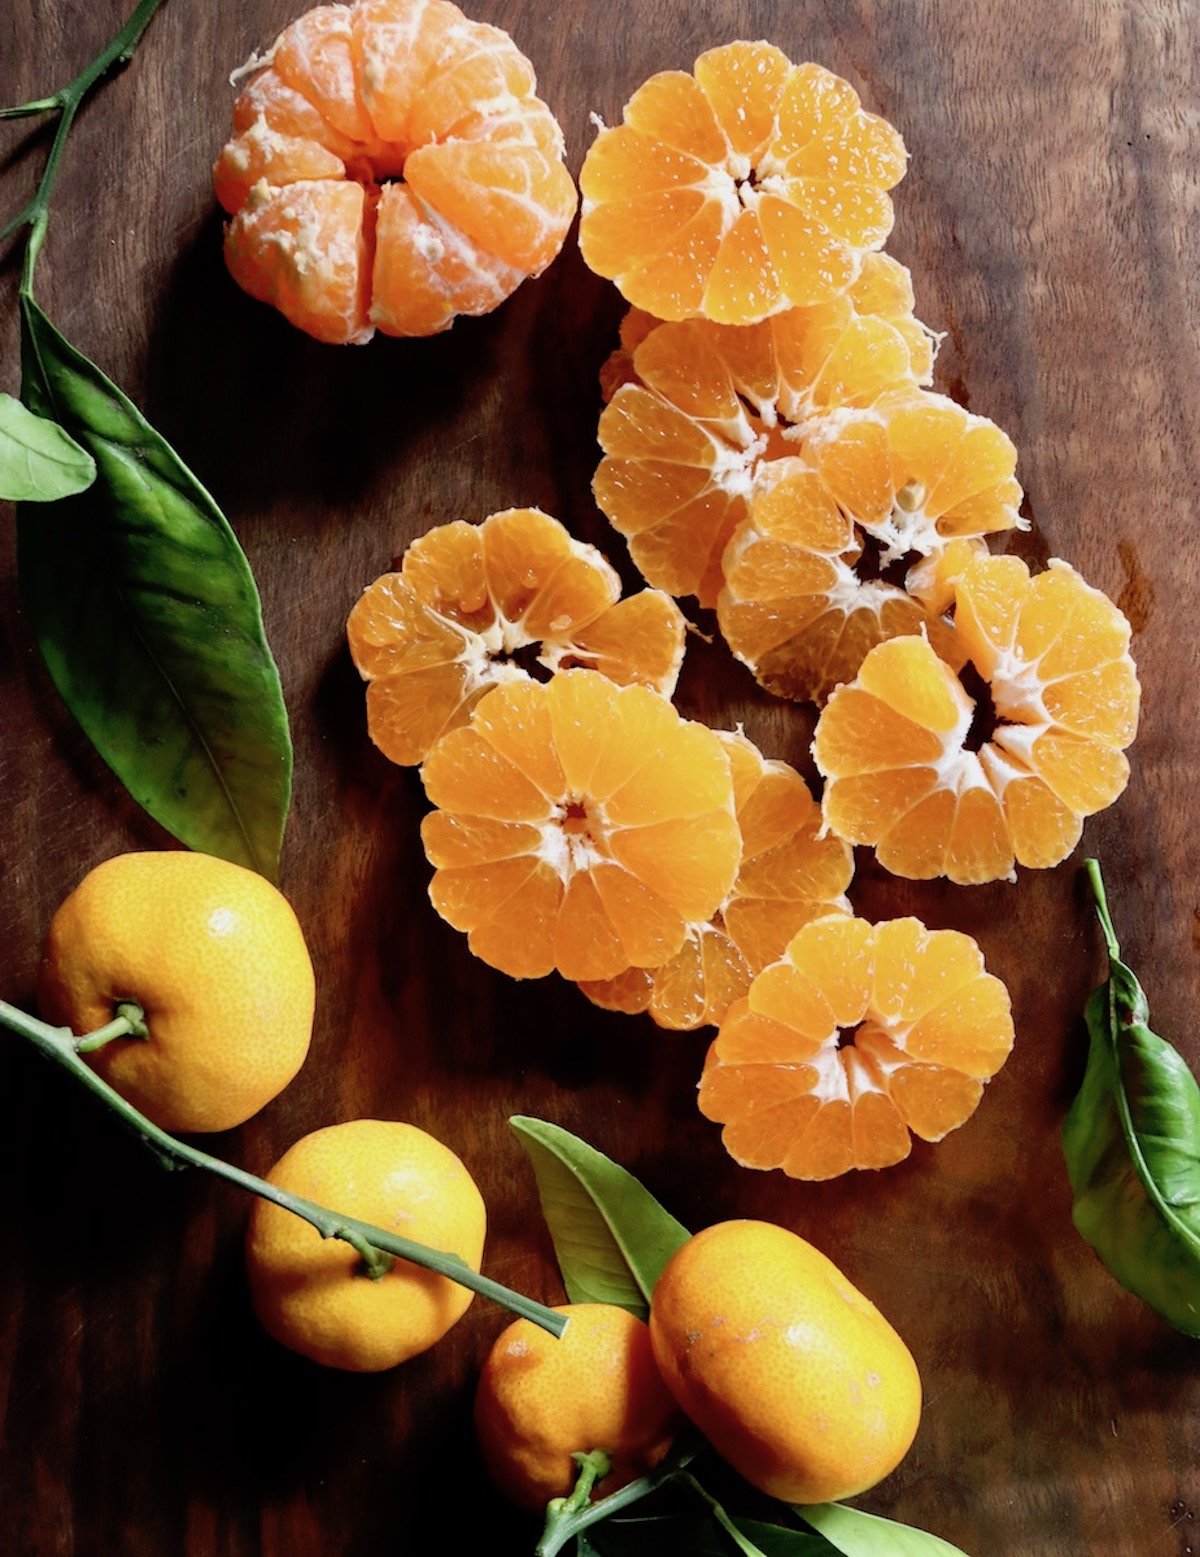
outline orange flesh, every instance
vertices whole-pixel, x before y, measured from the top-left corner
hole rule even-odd
[[[429,892],[439,914],[468,934],[472,952],[514,977],[539,977],[555,969],[576,980],[612,979],[632,967],[656,967],[680,950],[691,922],[708,918],[730,892],[741,853],[728,758],[713,732],[682,720],[662,695],[640,686],[620,688],[592,669],[564,670],[545,685],[525,680],[498,687],[479,703],[468,726],[445,734],[432,748],[421,774],[435,810],[423,823],[423,839],[435,873]]]
[[[1129,778],[1124,750],[1136,733],[1140,692],[1129,647],[1130,627],[1116,607],[1061,561],[1033,579],[1024,564],[1014,557],[976,557],[954,577],[955,637],[990,690],[996,713],[996,728],[975,752],[967,743],[975,708],[951,668],[920,638],[897,639],[870,652],[855,682],[834,692],[817,725],[813,753],[827,781],[823,804],[826,824],[847,841],[874,845],[880,862],[897,874],[920,879],[941,875],[963,884],[1013,877],[1015,862],[1035,869],[1056,864],[1075,846],[1085,817],[1113,803]]]
[[[731,764],[737,819],[742,838],[742,860],[738,876],[717,917],[704,924],[691,926],[683,946],[670,961],[654,969],[634,968],[612,981],[583,983],[582,990],[598,1006],[632,1013],[648,1010],[659,1026],[685,1030],[720,1022],[731,1004],[745,994],[754,975],[782,953],[793,934],[808,920],[833,912],[849,912],[844,894],[854,870],[850,851],[836,839],[819,837],[820,811],[799,774],[782,762],[768,762],[743,735],[717,732]]]
[[[657,326],[637,313],[622,331],[622,350],[605,368],[609,403],[600,421],[599,438],[605,454],[593,483],[597,502],[628,542],[633,558],[649,581],[675,595],[696,594],[702,605],[713,606],[724,584],[720,559],[736,530],[746,521],[759,485],[774,482],[773,463],[800,453],[826,413],[868,407],[886,390],[927,382],[932,364],[932,339],[914,317],[908,272],[887,256],[869,255],[859,282],[847,295],[740,330],[698,321]]]
[[[517,509],[490,516],[477,526],[458,521],[429,531],[408,548],[400,572],[384,575],[366,590],[348,619],[350,653],[368,685],[368,717],[371,739],[394,761],[411,766],[424,760],[437,737],[466,723],[477,702],[496,686],[530,679],[530,672],[518,658],[527,649],[547,671],[570,666],[592,667],[620,684],[642,683],[671,696],[683,656],[684,621],[673,600],[652,590],[620,602],[618,577],[596,549],[573,539],[558,521],[535,509]]]
[[[580,173],[584,202],[579,244],[589,266],[616,283],[630,302],[664,320],[700,317],[727,324],[750,325],[796,306],[811,307],[843,292],[855,281],[866,253],[881,247],[893,225],[889,191],[902,178],[907,157],[900,136],[885,121],[863,111],[851,86],[815,64],[793,65],[770,44],[739,41],[701,54],[692,76],[675,70],[651,77],[627,104],[622,125],[600,131]]]
[[[956,931],[928,931],[914,918],[874,925],[837,916],[814,921],[799,931],[781,958],[763,971],[729,1012],[709,1053],[700,1087],[700,1110],[724,1126],[723,1139],[732,1156],[745,1167],[781,1168],[792,1177],[821,1180],[855,1168],[885,1167],[909,1155],[911,1133],[936,1141],[970,1117],[980,1099],[984,1082],[1002,1066],[1013,1044],[1009,997],[999,980],[986,973],[976,944]]]
[[[561,132],[545,104],[535,96],[534,70],[503,31],[468,19],[447,0],[362,0],[354,6],[318,6],[284,29],[265,67],[246,87],[234,108],[234,135],[213,170],[218,198],[233,218],[227,231],[226,256],[235,279],[254,296],[273,303],[293,322],[325,342],[362,342],[373,334],[424,335],[447,329],[457,315],[487,313],[555,258],[574,214],[577,192],[563,164]],[[316,191],[319,182],[352,185],[356,198]],[[342,254],[357,252],[358,271],[348,281]],[[285,191],[303,184],[303,199],[288,199]]]

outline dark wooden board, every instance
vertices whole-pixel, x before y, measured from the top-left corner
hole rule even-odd
[[[223,503],[255,566],[293,720],[299,764],[284,883],[308,932],[320,983],[311,1062],[288,1092],[218,1149],[260,1172],[305,1130],[358,1115],[407,1118],[449,1142],[477,1176],[490,1208],[489,1272],[552,1301],[561,1297],[526,1166],[504,1123],[515,1110],[559,1120],[627,1163],[692,1226],[733,1214],[771,1217],[814,1239],[883,1307],[915,1349],[928,1397],[913,1453],[863,1505],[939,1532],[976,1557],[1168,1557],[1193,1551],[1200,1500],[1200,1352],[1114,1285],[1072,1229],[1058,1130],[1083,1062],[1080,1009],[1103,964],[1075,865],[978,890],[895,882],[862,858],[852,897],[869,917],[909,912],[974,934],[1015,997],[1018,1047],[968,1127],[890,1171],[810,1187],[735,1168],[693,1103],[704,1041],[595,1011],[560,981],[518,985],[478,964],[426,903],[419,783],[372,750],[342,628],[357,593],[429,524],[535,502],[627,563],[590,497],[599,368],[621,312],[616,293],[585,270],[574,247],[495,316],[433,341],[337,350],[313,344],[238,292],[224,274],[208,168],[228,129],[228,71],[290,19],[294,0],[170,0],[130,70],[88,107],[69,149],[38,292],[60,326],[140,401]],[[1146,702],[1128,793],[1084,838],[1104,860],[1128,957],[1144,973],[1158,1026],[1200,1067],[1200,852],[1193,790],[1200,759],[1197,659],[1200,209],[1200,28],[1186,0],[846,0],[474,1],[474,14],[509,28],[535,63],[578,170],[594,110],[611,123],[638,82],[732,36],[761,36],[843,73],[903,130],[913,156],[890,249],[913,268],[921,316],[945,334],[938,383],[1015,437],[1033,525],[1026,555],[1067,557],[1131,613]],[[471,1382],[502,1316],[479,1302],[440,1347],[397,1371],[370,1379],[325,1373],[258,1335],[240,1279],[244,1201],[214,1183],[164,1176],[136,1146],[10,1041],[0,1042],[0,1444],[5,1553],[212,1557],[531,1550],[532,1529],[482,1486],[468,1428]],[[89,867],[116,851],[165,843],[121,793],[58,703],[18,612],[8,510],[0,563],[0,993],[26,1001],[52,907]],[[54,87],[93,54],[124,13],[123,0],[7,0],[0,51],[0,99],[14,102]],[[810,717],[761,694],[721,648],[693,645],[680,690],[688,714],[745,726],[771,753],[807,765]],[[5,207],[30,189],[43,142],[19,124],[3,126]],[[3,390],[17,389],[14,262],[3,270]]]

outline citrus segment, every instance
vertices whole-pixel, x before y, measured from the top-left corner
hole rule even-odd
[[[477,315],[491,311],[507,298],[523,278],[523,272],[490,253],[418,198],[409,186],[392,182],[380,189],[376,214],[376,250],[371,282],[370,323],[389,335],[429,335],[447,328],[458,314]]]
[[[909,1155],[910,1132],[935,1141],[964,1121],[979,1103],[983,1083],[1001,1067],[1013,1044],[1010,1001],[1002,982],[986,972],[977,945],[956,931],[927,931],[915,918],[874,925],[835,915],[808,923],[729,1011],[707,1058],[699,1093],[702,1113],[723,1125],[723,1141],[733,1158],[746,1167],[781,1168],[792,1177],[821,1180],[854,1168],[885,1167]]]
[[[536,651],[538,663],[551,671],[573,665],[598,669],[617,682],[649,684],[669,697],[674,688],[683,654],[684,619],[671,599],[652,590],[619,602],[619,578],[596,549],[573,539],[559,522],[538,510],[517,509],[490,516],[478,526],[458,521],[432,529],[409,546],[399,572],[384,575],[366,590],[349,617],[348,634],[352,655],[368,686],[368,723],[372,739],[394,762],[421,763],[439,734],[465,723],[477,701],[494,686],[528,681],[530,674],[518,657]]]
[[[698,317],[735,325],[752,324],[795,307],[822,303],[853,285],[867,252],[881,247],[893,225],[889,191],[904,174],[906,155],[900,135],[883,120],[864,112],[851,86],[813,63],[794,66],[770,43],[738,41],[701,54],[691,76],[675,70],[651,77],[628,102],[621,126],[601,129],[585,160],[580,179],[584,198],[579,245],[590,268],[615,282],[628,301],[667,321]]]
[[[227,212],[234,214],[248,201],[252,187],[261,181],[277,186],[312,180],[345,178],[345,165],[338,156],[311,137],[288,135],[272,129],[264,118],[259,118],[244,133],[225,147],[214,168],[214,189],[220,203]]]
[[[233,106],[232,122],[235,133],[233,145],[261,121],[273,131],[288,137],[314,141],[344,162],[359,157],[360,148],[353,138],[337,131],[307,97],[290,86],[273,66],[267,65],[248,81]],[[223,158],[231,151],[228,145],[222,154]]]
[[[286,28],[234,107],[234,137],[219,158],[214,174],[218,197],[233,217],[225,243],[231,273],[251,295],[275,304],[294,323],[326,342],[361,342],[374,333],[425,336],[448,328],[457,315],[487,313],[556,257],[574,213],[577,192],[562,162],[562,134],[547,106],[536,97],[534,69],[503,31],[467,19],[449,0],[360,0],[359,5],[319,5]],[[276,204],[280,191],[304,186],[325,179],[353,190],[357,222],[244,221],[245,213]],[[352,314],[329,293],[350,232],[365,232],[365,265]],[[321,198],[307,197],[324,213]]]
[[[1129,770],[1124,750],[1136,733],[1140,692],[1129,648],[1130,627],[1117,607],[1060,561],[1035,578],[1018,558],[976,556],[953,578],[954,637],[988,687],[995,729],[976,734],[977,707],[952,669],[920,638],[896,639],[871,651],[853,683],[834,692],[818,722],[812,751],[827,782],[822,808],[829,828],[848,841],[874,845],[880,862],[896,873],[920,879],[942,874],[961,884],[1012,877],[1014,863],[1039,868],[1058,863],[1077,843],[1084,817],[1111,805],[1126,785]]]
[[[869,403],[811,425],[798,460],[776,460],[759,474],[747,514],[734,532],[723,558],[724,587],[717,604],[720,627],[732,650],[768,689],[783,696],[823,701],[836,686],[853,678],[872,647],[898,635],[925,632],[943,657],[960,667],[963,655],[939,618],[931,559],[953,544],[977,555],[988,532],[1021,525],[1014,447],[1000,429],[939,396],[916,389],[891,389]]]
[[[342,4],[322,4],[310,10],[285,27],[270,51],[270,62],[285,82],[312,103],[331,127],[359,144],[373,146],[377,140],[377,132],[362,99],[352,40],[353,7]]]
[[[688,926],[687,939],[671,959],[656,967],[638,966],[611,980],[580,983],[583,991],[597,1006],[632,1013],[648,1010],[658,1025],[682,1031],[720,1022],[728,1007],[745,993],[753,976],[781,953],[796,930],[808,920],[835,911],[850,912],[844,894],[854,870],[850,851],[838,839],[822,836],[821,812],[800,775],[783,762],[768,761],[744,735],[716,732],[730,761],[737,821],[742,840],[741,866],[731,891],[712,920]]]
[[[932,361],[931,337],[913,316],[907,273],[884,255],[870,255],[858,285],[846,295],[742,329],[695,321],[658,325],[635,310],[622,326],[621,345],[601,373],[608,400],[597,434],[605,455],[593,481],[597,502],[617,530],[628,539],[633,558],[649,582],[676,595],[696,594],[703,605],[714,605],[722,585],[721,556],[736,528],[746,519],[759,484],[773,483],[772,465],[783,457],[799,455],[811,431],[824,425],[827,413],[867,407],[899,384],[914,387],[928,379]],[[881,310],[870,314],[860,296]]]
[[[443,39],[438,39],[432,18],[426,18],[423,29],[435,34],[425,48],[424,58],[432,60],[432,71],[417,84],[404,138],[416,147],[436,140],[442,135],[460,136],[465,126],[481,116],[497,115],[520,108],[533,98],[537,80],[530,61],[517,50],[509,34],[496,27],[457,15],[447,18]]]
[[[680,949],[690,922],[710,918],[727,895],[737,872],[741,846],[735,815],[729,759],[713,732],[682,720],[665,697],[642,686],[619,687],[593,669],[571,669],[542,684],[529,681],[499,686],[474,711],[469,725],[444,734],[429,753],[421,774],[435,810],[422,826],[426,852],[435,870],[429,893],[440,914],[467,934],[473,952],[514,977],[538,977],[555,969],[571,979],[608,979],[634,966],[656,966]],[[529,825],[530,833],[503,833],[491,824]],[[528,845],[524,853],[510,854],[519,837]]]
[[[373,240],[371,217],[362,188],[354,183],[328,180],[295,182],[276,187],[259,180],[226,229],[225,258],[231,276],[252,296],[273,305],[292,323],[315,338],[333,344],[362,343],[373,333],[368,318]]]

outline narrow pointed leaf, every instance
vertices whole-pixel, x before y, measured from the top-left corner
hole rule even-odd
[[[31,297],[22,296],[23,398],[31,411],[60,423],[96,462],[97,479],[86,492],[50,505],[18,509],[18,565],[22,602],[56,687],[98,751],[139,803],[181,842],[275,876],[290,793],[292,753],[279,676],[265,639],[258,595],[246,557],[214,500],[120,389],[59,333]]]
[[[86,489],[95,480],[96,470],[92,457],[57,422],[34,414],[18,400],[7,394],[0,394],[0,500],[46,502],[73,495]]]
[[[570,1302],[608,1302],[645,1318],[653,1288],[670,1256],[691,1236],[629,1172],[575,1136],[546,1121],[516,1115],[509,1122],[533,1164],[540,1199]]]
[[[1085,1014],[1089,1035],[1089,1055],[1083,1082],[1064,1124],[1063,1143],[1074,1198],[1073,1215],[1076,1227],[1118,1282],[1184,1333],[1200,1337],[1200,1086],[1177,1050],[1150,1029],[1148,1003],[1135,974],[1120,958],[1097,864],[1087,862],[1109,951],[1110,978],[1090,996]]]
[[[846,1557],[967,1557],[960,1548],[917,1528],[900,1524],[838,1503],[796,1507],[794,1511],[803,1521],[822,1535],[834,1551]]]

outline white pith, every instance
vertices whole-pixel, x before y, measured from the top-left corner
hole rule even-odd
[[[565,889],[576,874],[590,871],[609,858],[593,837],[593,832],[602,839],[608,826],[602,805],[582,797],[570,798],[553,805],[549,819],[539,824],[539,842],[532,855],[554,870]],[[573,804],[584,808],[587,820],[587,829],[579,832],[568,832],[563,825]]]

